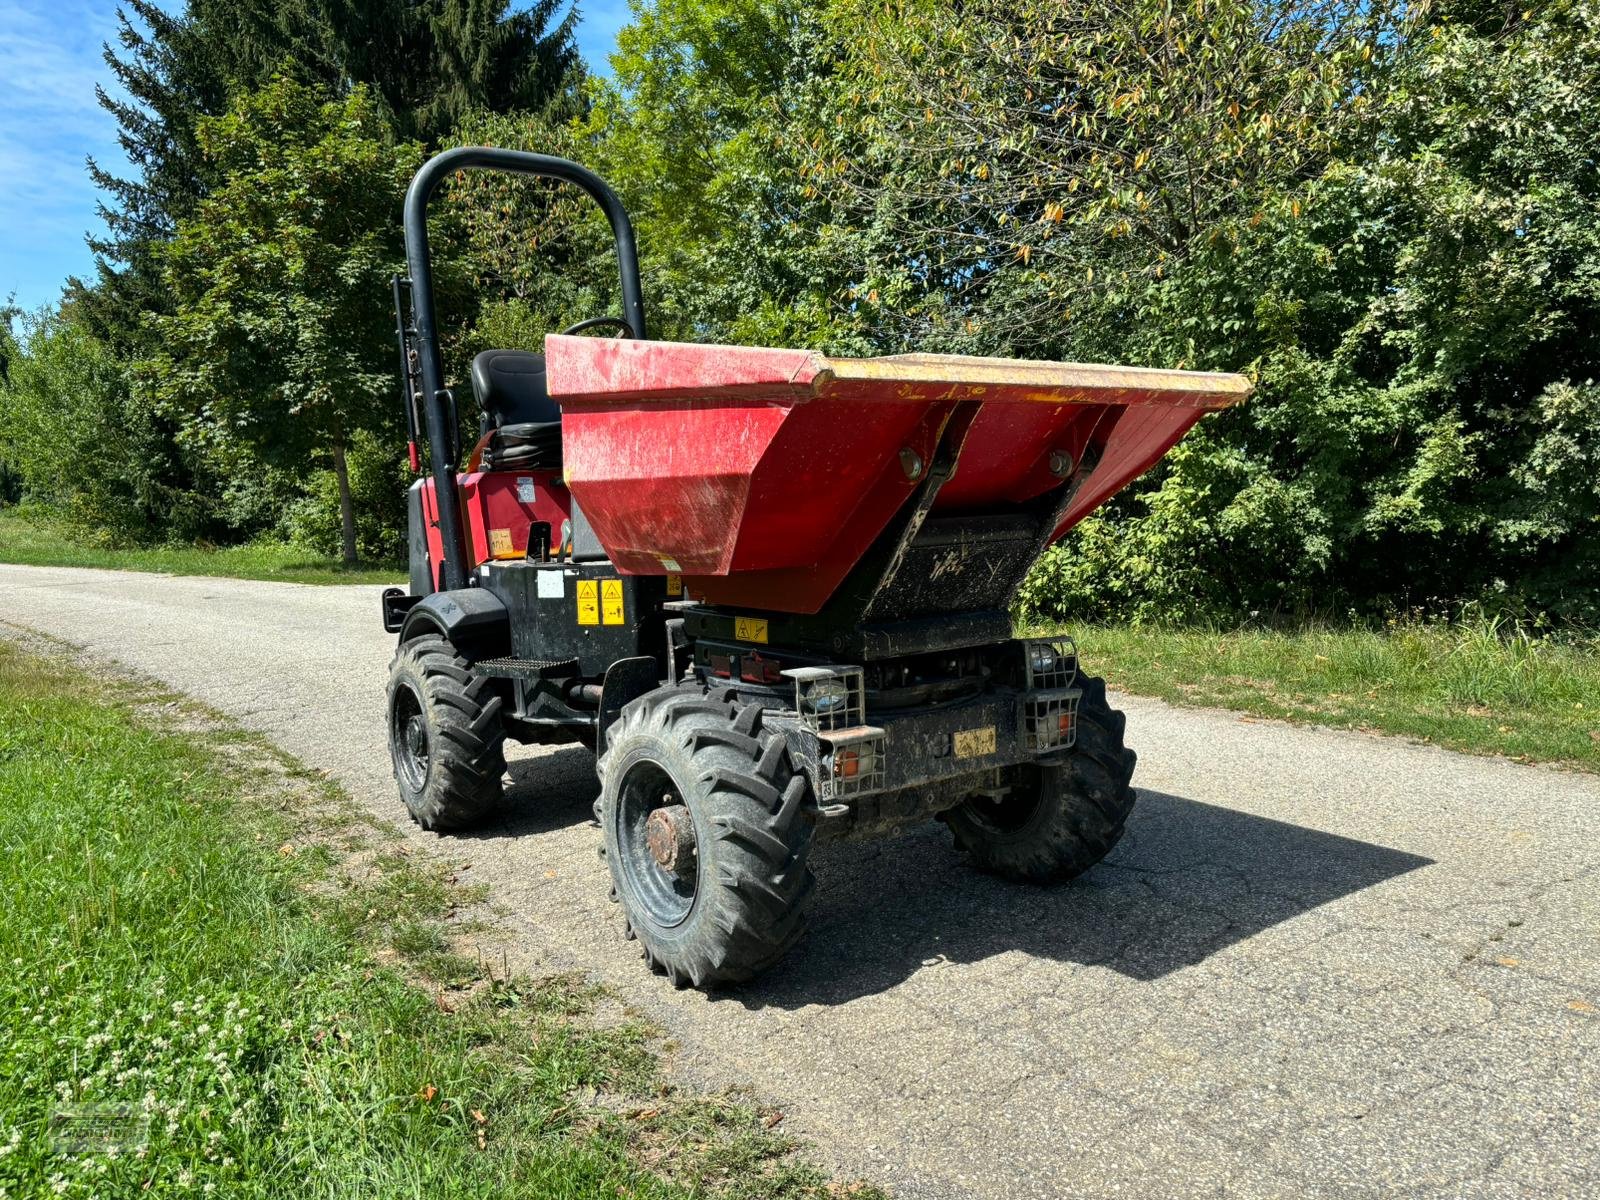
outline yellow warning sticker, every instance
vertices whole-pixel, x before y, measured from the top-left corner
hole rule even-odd
[[[620,625],[625,623],[623,583],[621,579],[608,579],[601,582],[601,594],[602,622],[606,625]]]
[[[498,558],[515,557],[516,553],[509,528],[490,528],[489,533],[489,548],[491,557]]]
[[[673,573],[666,574],[666,592],[668,596],[679,597],[683,595],[683,586],[681,574]]]
[[[582,625],[599,625],[600,619],[598,592],[598,582],[594,580],[579,580],[576,585],[577,607],[577,624]]]
[[[735,617],[735,636],[738,640],[763,644],[768,643],[768,620],[749,617]]]

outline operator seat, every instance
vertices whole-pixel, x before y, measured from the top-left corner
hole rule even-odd
[[[489,350],[476,355],[471,368],[472,389],[483,413],[479,435],[487,437],[482,463],[484,470],[547,470],[559,472],[562,468],[559,406],[548,396],[544,355],[520,350]]]

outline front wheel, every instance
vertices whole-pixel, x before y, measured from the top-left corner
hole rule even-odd
[[[1136,796],[1130,784],[1137,755],[1123,744],[1124,715],[1109,705],[1103,680],[1093,677],[1083,678],[1075,747],[1062,762],[1018,765],[1007,774],[1007,790],[997,797],[975,797],[943,815],[960,847],[967,851],[974,866],[1005,878],[1040,884],[1062,882],[1078,876],[1103,859],[1119,841]]]
[[[387,696],[389,744],[396,782],[410,815],[423,829],[441,831],[464,830],[480,823],[500,805],[505,770],[502,701],[492,685],[441,635],[423,635],[401,645],[392,661]]]
[[[647,963],[679,987],[743,982],[776,961],[801,937],[814,880],[808,862],[817,814],[808,778],[791,763],[783,734],[765,727],[762,707],[740,703],[732,691],[687,686],[655,692],[630,704],[610,731],[600,766],[602,789],[596,810],[604,831],[604,851],[630,936],[640,940]]]

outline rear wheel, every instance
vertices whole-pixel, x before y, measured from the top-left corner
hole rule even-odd
[[[413,819],[426,830],[449,831],[469,828],[485,820],[500,804],[506,767],[503,750],[502,702],[489,680],[478,674],[443,636],[426,634],[401,645],[392,661],[388,689],[388,728],[391,757],[400,793]]]
[[[602,792],[595,808],[604,832],[606,856],[629,936],[639,939],[648,964],[679,987],[744,982],[777,960],[801,937],[814,880],[808,862],[817,811],[807,776],[792,767],[783,735],[765,728],[763,708],[739,703],[731,690],[708,691],[695,685],[653,693],[629,705],[610,731],[600,764]]]
[[[997,798],[974,797],[944,815],[958,844],[979,869],[1010,879],[1043,884],[1073,879],[1104,858],[1119,841],[1136,796],[1130,784],[1137,755],[1123,744],[1125,717],[1109,705],[1103,679],[1083,678],[1075,749],[1060,763],[1022,765],[1012,769],[1006,781],[1010,789]]]

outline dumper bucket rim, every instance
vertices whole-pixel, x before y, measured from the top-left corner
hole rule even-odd
[[[545,340],[550,395],[564,406],[630,406],[683,401],[778,401],[795,403],[817,398],[847,399],[864,404],[980,401],[987,403],[1092,404],[1219,409],[1235,405],[1250,395],[1254,385],[1244,375],[1139,367],[919,353],[867,358],[832,357],[807,350],[658,341],[602,340],[550,335]]]
[[[851,385],[894,385],[892,394],[883,399],[920,401],[982,399],[1005,403],[1077,403],[1150,404],[1213,409],[1231,406],[1249,397],[1254,386],[1244,375],[1137,367],[943,354],[912,353],[860,359],[816,356],[820,364],[811,386],[817,396]]]
[[[821,358],[821,369],[813,380],[813,394],[825,395],[836,387],[893,384],[893,400],[993,400],[1000,403],[1113,403],[1120,405],[1172,405],[1187,408],[1226,408],[1248,398],[1254,385],[1241,374],[1224,374],[1211,371],[1172,371],[1152,366],[1111,366],[1098,363],[1057,363],[1025,358],[989,358],[958,354],[896,354],[878,358]]]

